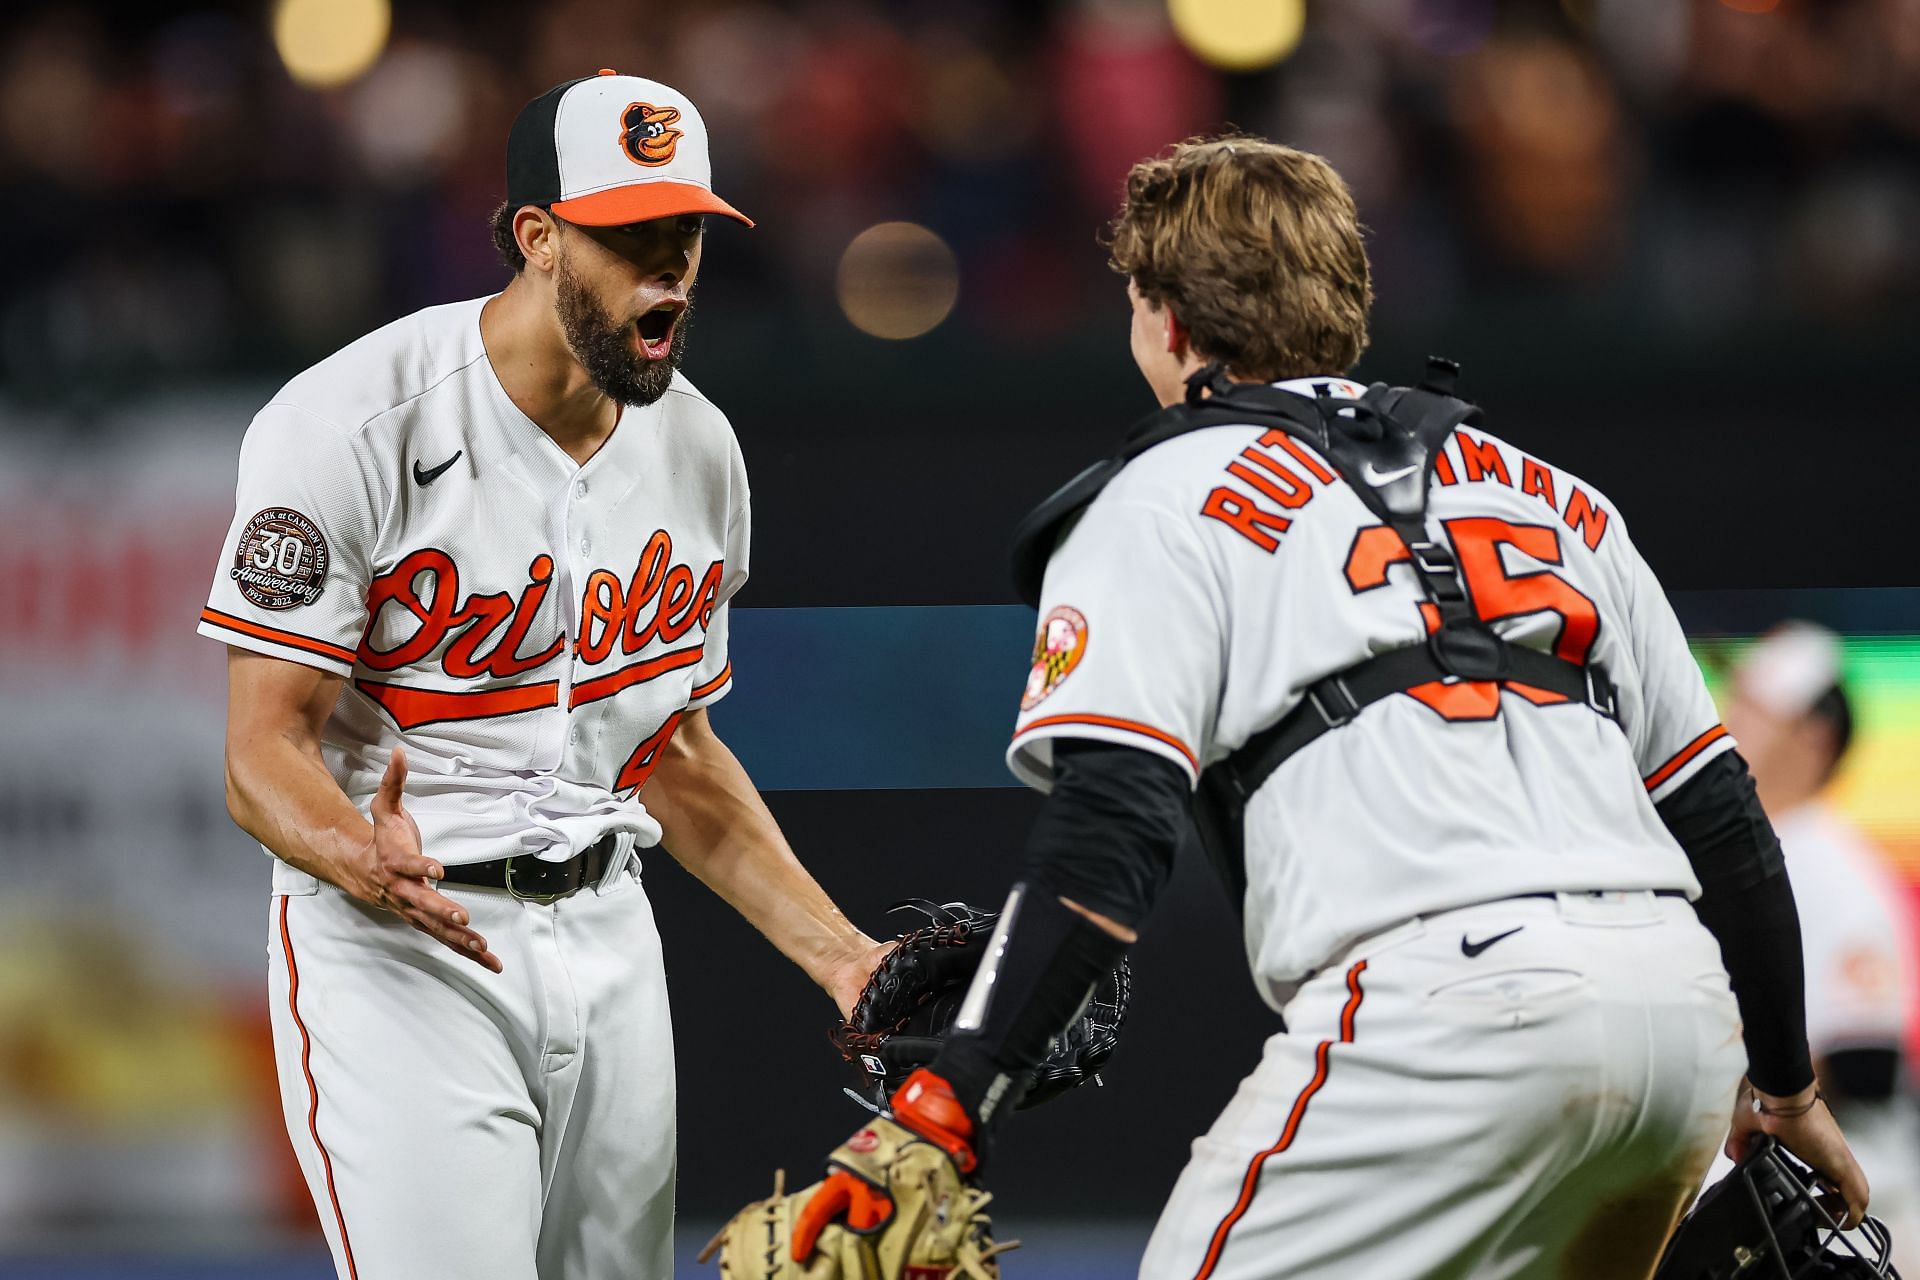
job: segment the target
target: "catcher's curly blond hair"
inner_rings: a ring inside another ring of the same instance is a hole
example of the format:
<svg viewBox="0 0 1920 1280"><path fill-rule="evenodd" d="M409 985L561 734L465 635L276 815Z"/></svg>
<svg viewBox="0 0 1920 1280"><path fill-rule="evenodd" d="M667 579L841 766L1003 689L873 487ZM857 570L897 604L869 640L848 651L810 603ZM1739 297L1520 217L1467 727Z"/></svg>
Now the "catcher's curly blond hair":
<svg viewBox="0 0 1920 1280"><path fill-rule="evenodd" d="M1203 358L1222 361L1239 378L1269 381L1346 371L1357 361L1368 343L1367 325L1372 296L1369 267L1354 202L1343 180L1323 158L1259 138L1238 135L1191 139L1131 168L1122 209L1104 237L1113 269L1130 278L1147 301L1172 309L1187 330L1192 348Z"/></svg>

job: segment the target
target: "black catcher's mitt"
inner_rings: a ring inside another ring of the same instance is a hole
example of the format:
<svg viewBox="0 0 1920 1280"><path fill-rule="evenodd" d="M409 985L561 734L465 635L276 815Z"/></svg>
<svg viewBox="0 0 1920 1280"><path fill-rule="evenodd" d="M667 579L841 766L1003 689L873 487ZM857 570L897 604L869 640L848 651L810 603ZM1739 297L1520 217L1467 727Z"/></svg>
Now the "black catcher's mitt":
<svg viewBox="0 0 1920 1280"><path fill-rule="evenodd" d="M961 902L940 904L918 899L896 905L892 910L918 912L927 922L899 935L899 944L875 969L848 1019L830 1037L845 1059L861 1069L864 1095L881 1107L912 1071L931 1062L958 1012L999 916ZM1125 1020L1130 997L1130 970L1124 957L1118 967L1104 977L1074 1023L1053 1042L1019 1107L1024 1110L1052 1099L1094 1078L1112 1053Z"/></svg>

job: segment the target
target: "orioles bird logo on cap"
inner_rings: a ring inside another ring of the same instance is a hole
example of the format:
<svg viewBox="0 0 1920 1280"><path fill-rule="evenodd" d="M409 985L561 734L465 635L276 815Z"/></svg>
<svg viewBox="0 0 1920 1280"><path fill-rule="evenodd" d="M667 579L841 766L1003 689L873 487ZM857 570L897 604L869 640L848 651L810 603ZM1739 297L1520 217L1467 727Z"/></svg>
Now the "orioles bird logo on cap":
<svg viewBox="0 0 1920 1280"><path fill-rule="evenodd" d="M670 107L657 107L643 102L635 102L626 107L622 116L621 146L629 158L642 165L655 166L666 164L673 159L678 141L684 132L671 126L680 119L679 109Z"/></svg>

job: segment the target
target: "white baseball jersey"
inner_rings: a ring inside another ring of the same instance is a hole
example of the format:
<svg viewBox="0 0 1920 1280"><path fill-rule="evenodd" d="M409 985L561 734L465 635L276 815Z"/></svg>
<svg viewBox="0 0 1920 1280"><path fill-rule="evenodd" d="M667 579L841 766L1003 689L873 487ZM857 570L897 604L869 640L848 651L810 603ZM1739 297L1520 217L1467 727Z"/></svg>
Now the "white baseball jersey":
<svg viewBox="0 0 1920 1280"><path fill-rule="evenodd" d="M1451 540L1478 612L1511 641L1602 664L1617 684L1621 726L1543 692L1473 683L1435 684L1376 704L1283 764L1247 808L1246 943L1263 994L1278 1009L1303 979L1357 939L1425 913L1532 892L1597 889L1699 891L1686 857L1664 828L1652 804L1731 745L1666 598L1609 501L1589 484L1480 430L1460 428L1437 460L1428 527ZM1313 450L1287 434L1256 426L1216 426L1181 435L1135 458L1086 510L1057 547L1045 575L1038 643L1008 762L1020 779L1045 790L1056 737L1090 738L1135 746L1169 758L1193 779L1291 710L1309 685L1385 649L1419 643L1429 626L1404 545ZM1339 378L1280 383L1287 390L1358 397L1363 388Z"/></svg>
<svg viewBox="0 0 1920 1280"><path fill-rule="evenodd" d="M1785 857L1800 922L1805 969L1808 1040L1816 1064L1823 1056L1851 1049L1905 1049L1913 963L1900 890L1865 839L1825 801L1816 799L1772 817ZM1895 1267L1904 1275L1920 1270L1920 1172L1913 1159L1920 1133L1912 1105L1902 1091L1887 1101L1836 1100L1834 1111L1872 1190L1871 1212L1892 1230ZM1733 1166L1723 1155L1716 1160L1707 1185L1719 1181Z"/></svg>
<svg viewBox="0 0 1920 1280"><path fill-rule="evenodd" d="M1905 1052L1913 975L1910 927L1901 906L1904 896L1883 862L1853 825L1824 801L1815 799L1775 818L1799 914L1805 962L1809 1045L1816 1059L1848 1049L1893 1047ZM1836 1113L1872 1188L1872 1212L1893 1230L1895 1267L1907 1274L1920 1269L1920 1173L1912 1159L1920 1133L1911 1103L1903 1093L1884 1103L1840 1103Z"/></svg>
<svg viewBox="0 0 1920 1280"><path fill-rule="evenodd" d="M1824 802L1815 799L1775 818L1800 919L1805 960L1810 1048L1816 1057L1854 1047L1905 1047L1912 978L1909 937L1898 905L1902 894L1864 838Z"/></svg>
<svg viewBox="0 0 1920 1280"><path fill-rule="evenodd" d="M347 679L323 735L325 762L346 794L364 810L396 745L408 748L407 808L419 824L424 848L451 866L524 853L562 861L611 831L631 831L644 846L660 837L636 795L682 715L728 692L727 603L747 577L750 516L745 470L729 421L682 376L650 407L625 406L615 431L590 461L579 466L506 395L481 344L481 299L426 309L373 332L291 380L254 419L241 450L236 513L199 631L228 644L322 669Z"/></svg>

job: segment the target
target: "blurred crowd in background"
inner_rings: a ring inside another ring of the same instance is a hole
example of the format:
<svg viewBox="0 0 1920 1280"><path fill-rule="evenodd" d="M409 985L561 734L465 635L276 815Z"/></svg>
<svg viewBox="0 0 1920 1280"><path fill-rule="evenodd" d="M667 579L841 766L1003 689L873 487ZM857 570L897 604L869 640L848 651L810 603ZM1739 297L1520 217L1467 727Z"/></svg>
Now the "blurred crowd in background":
<svg viewBox="0 0 1920 1280"><path fill-rule="evenodd" d="M1302 37L1254 75L1211 67L1182 40L1163 0L1062 0L1044 5L951 0L715 0L695 5L603 0L525 4L314 0L368 24L364 66L301 68L298 31L275 31L263 6L202 9L23 3L0 18L0 186L17 246L0 312L0 379L21 398L108 396L162 378L290 366L419 305L489 292L502 279L485 227L502 193L503 135L518 106L549 85L608 66L682 86L714 130L717 187L761 225L728 238L724 289L807 326L845 323L834 288L842 253L863 227L898 218L931 227L958 259L958 322L1001 344L1044 343L1115 305L1093 234L1113 210L1127 165L1181 135L1233 125L1327 154L1351 182L1369 226L1385 311L1430 316L1537 296L1678 335L1793 318L1867 333L1920 301L1920 104L1920 0L1344 0L1314 5Z"/></svg>

